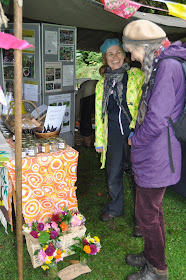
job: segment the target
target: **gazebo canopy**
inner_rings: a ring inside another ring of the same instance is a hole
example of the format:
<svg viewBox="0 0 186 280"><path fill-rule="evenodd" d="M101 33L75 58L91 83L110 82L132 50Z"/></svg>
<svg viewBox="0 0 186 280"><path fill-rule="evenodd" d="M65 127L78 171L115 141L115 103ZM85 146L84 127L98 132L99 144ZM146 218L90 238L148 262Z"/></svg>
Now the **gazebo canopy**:
<svg viewBox="0 0 186 280"><path fill-rule="evenodd" d="M93 0L23 0L23 16L25 22L42 22L54 24L60 24L66 26L72 26L77 27L77 48L86 50L99 51L99 47L106 38L112 38L114 37L121 38L123 29L125 25L134 20L141 19L147 19L159 25L166 32L167 36L171 41L175 41L186 36L186 21L175 17L152 14L147 13L137 12L129 19L122 18L104 10L104 5ZM6 14L13 14L13 10L10 6Z"/></svg>

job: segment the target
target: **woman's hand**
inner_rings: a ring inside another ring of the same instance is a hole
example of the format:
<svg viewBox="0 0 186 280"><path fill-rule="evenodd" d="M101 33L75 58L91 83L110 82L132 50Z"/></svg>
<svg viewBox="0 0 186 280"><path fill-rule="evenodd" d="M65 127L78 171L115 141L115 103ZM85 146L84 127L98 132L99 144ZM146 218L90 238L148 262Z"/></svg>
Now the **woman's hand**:
<svg viewBox="0 0 186 280"><path fill-rule="evenodd" d="M103 152L103 148L96 148L96 152L101 153Z"/></svg>
<svg viewBox="0 0 186 280"><path fill-rule="evenodd" d="M132 145L131 140L131 138L128 138L128 145L131 146Z"/></svg>

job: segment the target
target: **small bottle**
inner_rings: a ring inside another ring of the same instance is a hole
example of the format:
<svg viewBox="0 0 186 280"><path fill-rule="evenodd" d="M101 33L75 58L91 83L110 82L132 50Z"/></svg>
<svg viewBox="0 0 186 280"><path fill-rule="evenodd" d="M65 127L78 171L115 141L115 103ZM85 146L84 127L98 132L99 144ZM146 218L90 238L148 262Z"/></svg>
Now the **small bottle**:
<svg viewBox="0 0 186 280"><path fill-rule="evenodd" d="M64 139L59 139L58 142L58 149L62 150L66 149L66 140Z"/></svg>

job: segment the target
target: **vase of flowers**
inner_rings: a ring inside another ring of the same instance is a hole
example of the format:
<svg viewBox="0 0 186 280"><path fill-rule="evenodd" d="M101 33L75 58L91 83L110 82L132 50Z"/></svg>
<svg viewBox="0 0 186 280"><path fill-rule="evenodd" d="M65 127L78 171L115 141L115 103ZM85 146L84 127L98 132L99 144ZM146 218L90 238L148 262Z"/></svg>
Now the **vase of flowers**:
<svg viewBox="0 0 186 280"><path fill-rule="evenodd" d="M53 263L49 264L49 268L47 272L48 276L48 280L49 279L51 280L56 279L58 272L57 263L55 262L51 262Z"/></svg>
<svg viewBox="0 0 186 280"><path fill-rule="evenodd" d="M80 262L82 265L86 265L88 264L89 256L91 255L95 255L100 252L101 247L100 240L97 236L94 236L93 238L89 235L81 238L77 237L74 238L75 244L74 244L68 248L73 251L79 256Z"/></svg>
<svg viewBox="0 0 186 280"><path fill-rule="evenodd" d="M88 265L89 258L82 255L80 255L80 264L83 265Z"/></svg>

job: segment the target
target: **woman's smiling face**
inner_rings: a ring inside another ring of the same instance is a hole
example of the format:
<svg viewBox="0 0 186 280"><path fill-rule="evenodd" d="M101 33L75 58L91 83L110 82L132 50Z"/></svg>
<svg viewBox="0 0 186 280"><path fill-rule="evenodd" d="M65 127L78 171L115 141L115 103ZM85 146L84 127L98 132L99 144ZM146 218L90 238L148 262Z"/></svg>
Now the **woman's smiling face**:
<svg viewBox="0 0 186 280"><path fill-rule="evenodd" d="M112 45L114 46L109 47L106 52L106 57L107 63L112 70L114 70L118 69L123 65L125 56L121 48L117 45Z"/></svg>

